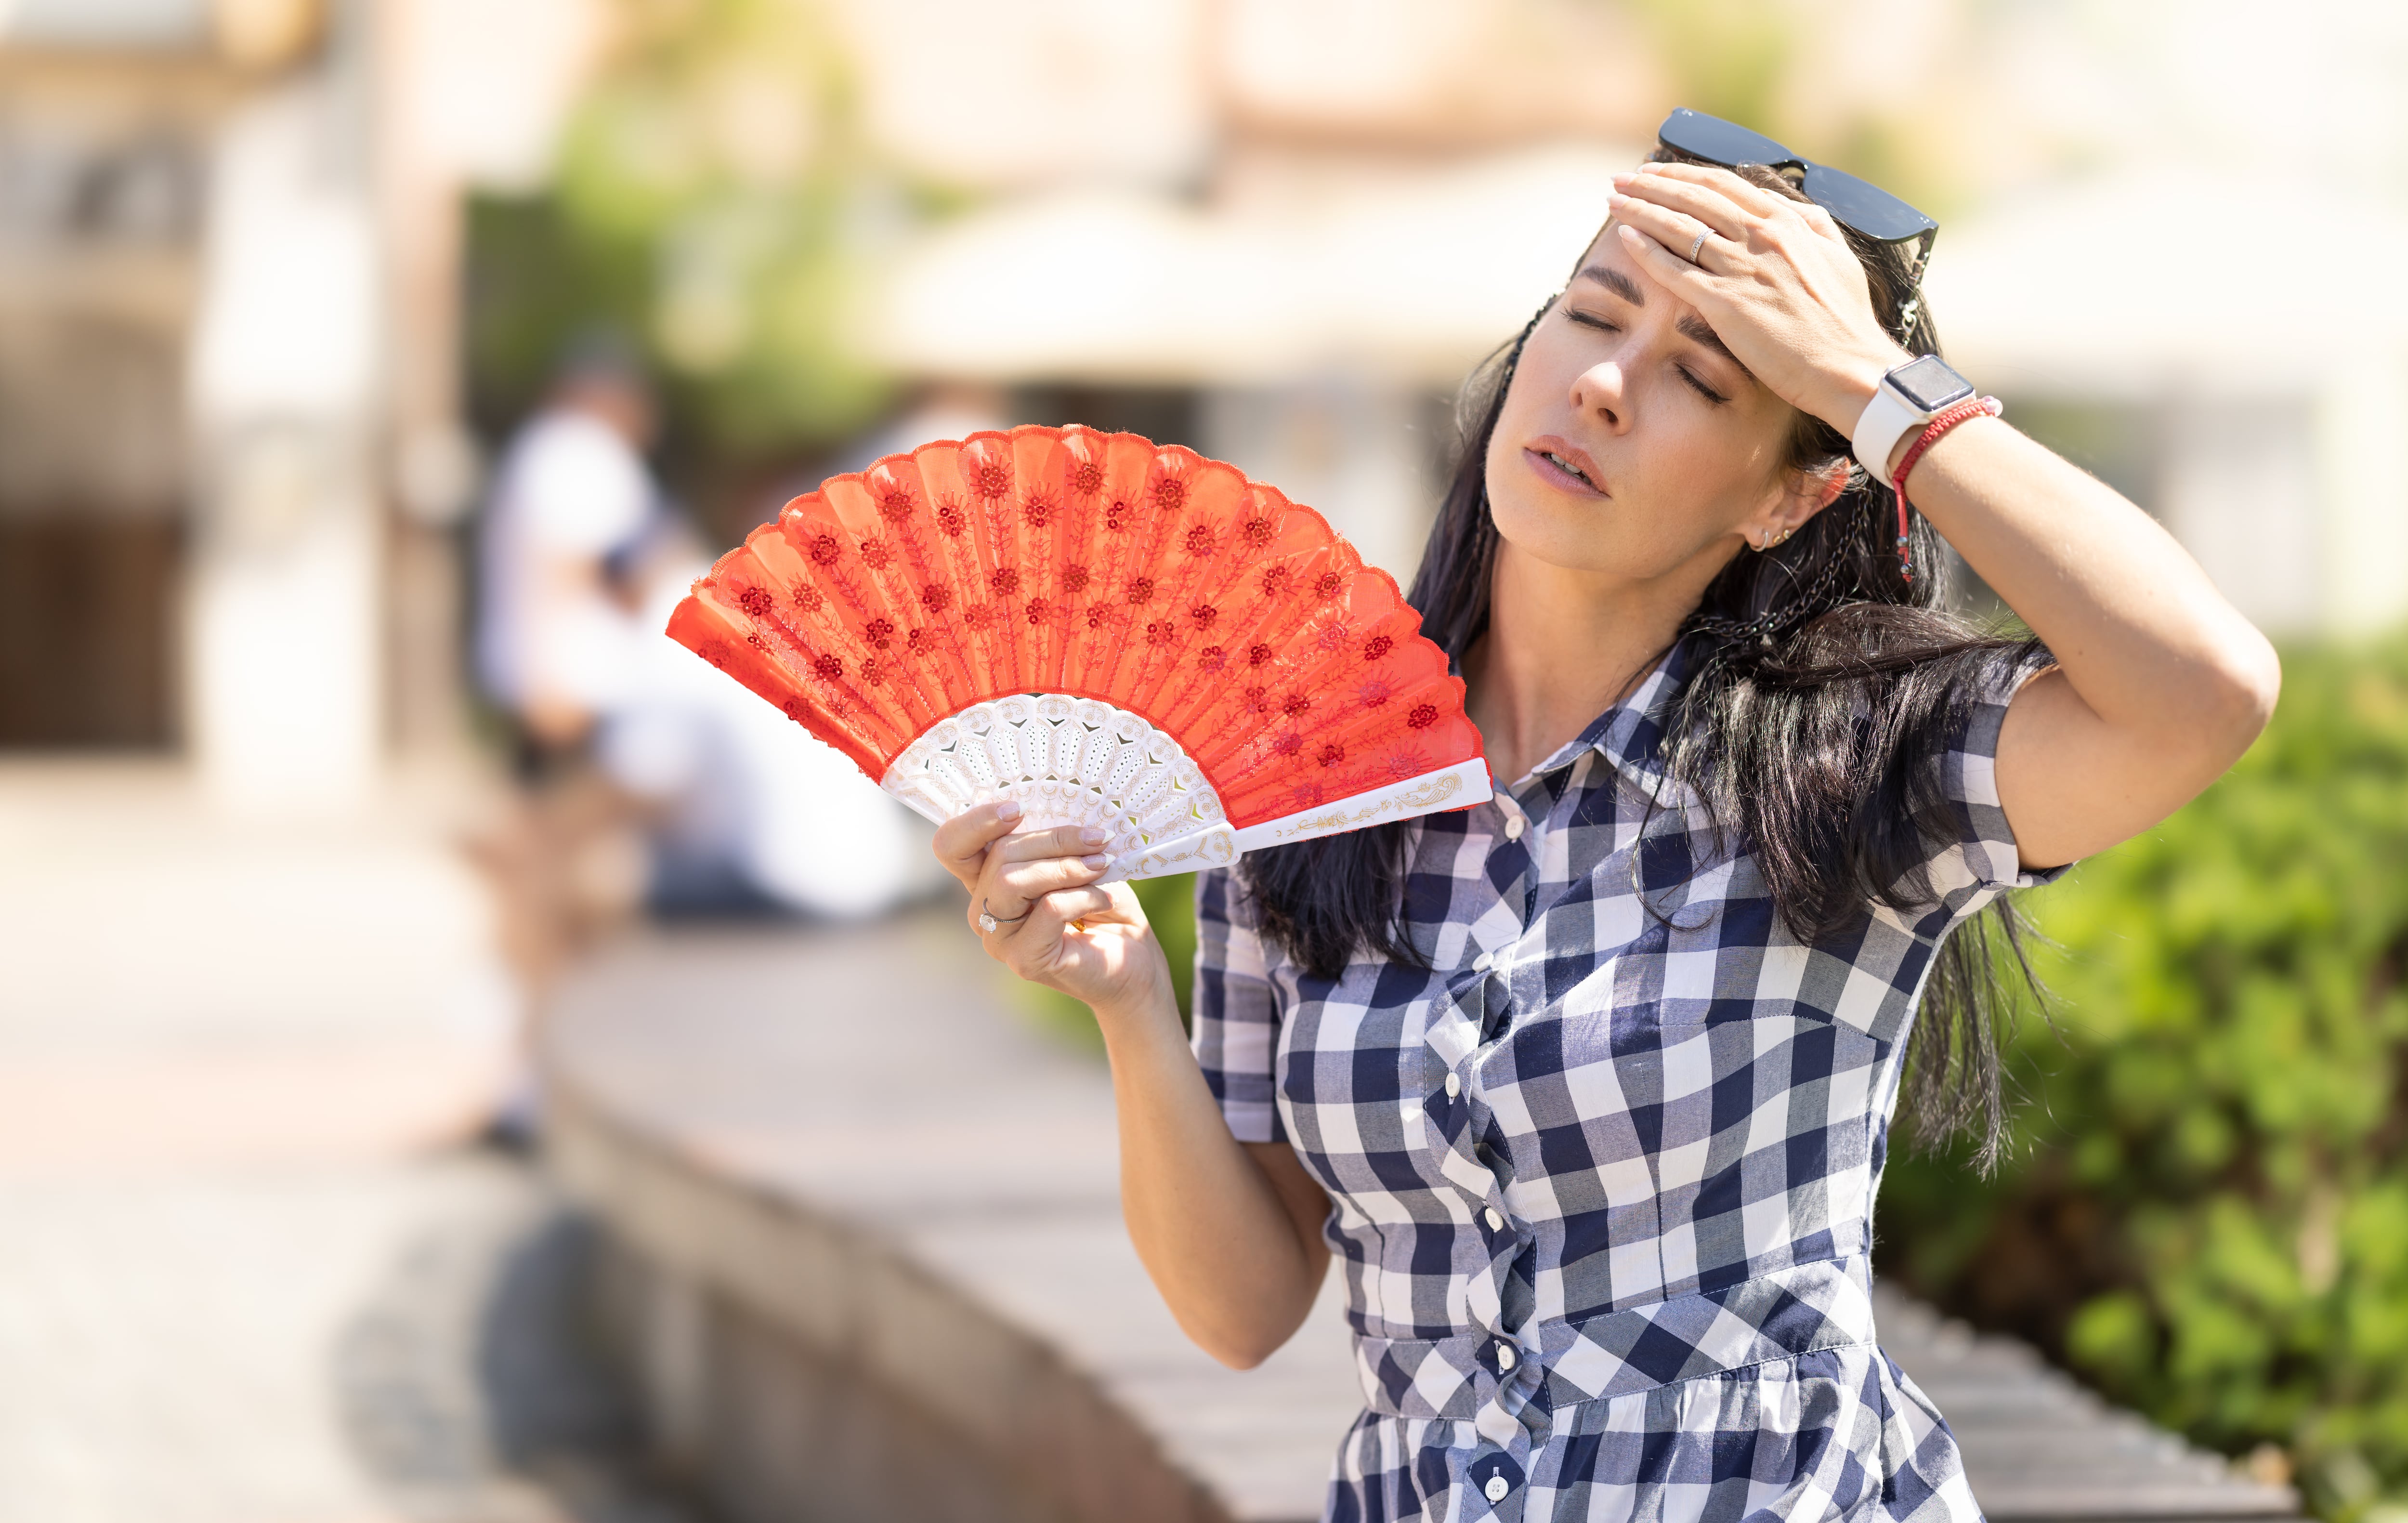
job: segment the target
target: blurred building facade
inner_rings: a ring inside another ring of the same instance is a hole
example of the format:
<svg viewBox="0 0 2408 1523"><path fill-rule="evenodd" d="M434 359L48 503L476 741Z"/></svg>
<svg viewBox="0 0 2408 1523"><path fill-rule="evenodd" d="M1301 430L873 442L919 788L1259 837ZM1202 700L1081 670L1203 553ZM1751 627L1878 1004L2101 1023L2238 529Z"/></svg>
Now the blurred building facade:
<svg viewBox="0 0 2408 1523"><path fill-rule="evenodd" d="M2276 629L2362 629L2408 614L2408 501L2395 463L2408 437L2408 298L2360 266L2408 225L2408 27L2394 6L2309 0L2273 28L2241 0L2023 0L2017 4L1345 0L747 0L811 16L805 58L705 81L698 98L743 173L771 174L840 136L877 176L944 192L934 214L852 188L816 210L875 256L839 299L853 348L895 378L1008 386L1024 417L1145 428L1231 460L1322 509L1381 565L1409 574L1434 495L1455 383L1553 291L1602 213L1609 174L1636 159L1670 104L1730 111L1928 200L1942 217L1933 301L1956 356L2030 425L2159 513L2251 613ZM394 754L455 743L462 726L459 522L476 495L476 447L461 425L463 192L548 185L563 124L628 21L679 8L596 0L13 0L0 24L0 748L135 747L182 753L220 797L264 808L363 797ZM668 362L710 364L710 238L755 227L741 217L666 236L653 260ZM842 100L844 118L774 108L785 87ZM2300 261L2269 272L2272 228Z"/></svg>
<svg viewBox="0 0 2408 1523"><path fill-rule="evenodd" d="M268 812L361 804L394 751L438 747L458 735L457 568L449 532L474 494L475 460L457 422L457 204L464 177L538 175L589 39L591 7L538 0L493 8L456 0L21 0L0 9L0 746L38 752L99 747L181 753L218 800Z"/></svg>

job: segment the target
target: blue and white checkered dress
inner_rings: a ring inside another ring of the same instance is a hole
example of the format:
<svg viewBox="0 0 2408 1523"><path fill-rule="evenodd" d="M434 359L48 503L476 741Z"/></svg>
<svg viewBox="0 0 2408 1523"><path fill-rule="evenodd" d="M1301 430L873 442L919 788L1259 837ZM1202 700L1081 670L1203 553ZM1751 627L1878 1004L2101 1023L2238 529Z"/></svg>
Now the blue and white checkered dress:
<svg viewBox="0 0 2408 1523"><path fill-rule="evenodd" d="M1435 972L1364 955L1335 982L1307 977L1262 938L1244 887L1225 869L1201 875L1194 1043L1205 1075L1240 1141L1288 1141L1335 1201L1326 1236L1343 1263L1366 1411L1341 1443L1325 1516L1347 1523L1397 1520L1978 1518L1953 1436L1934 1406L1876 1346L1869 1294L1871 1220L1909 1024L1942 937L2001 891L2055 875L2024 874L1994 786L1994 748L2008 699L2028 671L2001 663L1940 766L1956 813L1929 866L1937 903L1915 914L1877 908L1861 929L1814 945L1798 941L1777 919L1753 856L1715 856L1706 826L1656 765L1663 720L1684 677L1676 653L1628 699L1492 802L1417 822L1405 927Z"/></svg>

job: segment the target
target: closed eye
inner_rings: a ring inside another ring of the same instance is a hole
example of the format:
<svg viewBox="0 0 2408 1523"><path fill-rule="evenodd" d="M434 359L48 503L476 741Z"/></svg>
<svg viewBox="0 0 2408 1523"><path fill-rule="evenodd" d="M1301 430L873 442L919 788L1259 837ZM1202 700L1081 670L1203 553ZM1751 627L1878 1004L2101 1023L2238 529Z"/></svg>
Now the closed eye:
<svg viewBox="0 0 2408 1523"><path fill-rule="evenodd" d="M1709 402L1717 406L1727 403L1728 398L1713 389L1685 368L1676 366L1684 381Z"/></svg>
<svg viewBox="0 0 2408 1523"><path fill-rule="evenodd" d="M1620 331L1620 325L1600 316L1567 307L1566 314L1571 322L1597 331L1612 333ZM1685 367L1676 367L1685 382L1710 403L1718 406L1727 403L1730 398L1713 388Z"/></svg>

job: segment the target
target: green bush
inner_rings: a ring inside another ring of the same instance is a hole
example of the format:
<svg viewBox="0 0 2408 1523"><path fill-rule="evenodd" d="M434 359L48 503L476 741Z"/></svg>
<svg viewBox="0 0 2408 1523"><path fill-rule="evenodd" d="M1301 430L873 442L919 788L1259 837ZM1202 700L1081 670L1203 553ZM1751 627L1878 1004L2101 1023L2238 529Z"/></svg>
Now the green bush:
<svg viewBox="0 0 2408 1523"><path fill-rule="evenodd" d="M2054 1026L2027 1018L2011 1052L2023 1099L2011 1157L1993 1179L1976 1179L1956 1155L1896 1157L1882 1193L1881 1268L1978 1323L2028 1335L2113 1397L2229 1454L2271 1444L2286 1453L2316 1511L2344 1521L2408 1499L2408 640L2368 648L2290 651L2281 709L2265 737L2229 775L2158 828L2092 861L2027 903L2048 941L2034 959L2053 993Z"/></svg>

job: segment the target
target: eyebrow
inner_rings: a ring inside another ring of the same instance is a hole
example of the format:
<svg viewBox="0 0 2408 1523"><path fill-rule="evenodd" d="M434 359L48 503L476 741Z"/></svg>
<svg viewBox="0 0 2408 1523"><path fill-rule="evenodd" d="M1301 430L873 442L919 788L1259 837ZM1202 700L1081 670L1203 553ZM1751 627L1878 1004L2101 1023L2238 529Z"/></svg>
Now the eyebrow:
<svg viewBox="0 0 2408 1523"><path fill-rule="evenodd" d="M1753 381L1753 374L1701 316L1693 313L1679 320L1675 327L1683 336L1718 354ZM1606 266L1593 265L1583 267L1578 276L1600 285L1634 307L1645 306L1645 295L1639 283L1624 273Z"/></svg>

